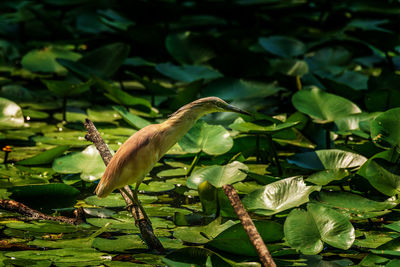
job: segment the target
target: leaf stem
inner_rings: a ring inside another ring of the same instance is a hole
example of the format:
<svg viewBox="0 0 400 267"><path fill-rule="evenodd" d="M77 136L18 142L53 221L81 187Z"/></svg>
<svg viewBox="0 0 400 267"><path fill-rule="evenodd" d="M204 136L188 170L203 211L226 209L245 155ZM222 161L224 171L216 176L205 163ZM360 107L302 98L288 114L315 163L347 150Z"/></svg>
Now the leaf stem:
<svg viewBox="0 0 400 267"><path fill-rule="evenodd" d="M198 152L193 160L187 173L186 176L190 176L192 172L197 164L200 158L200 154L201 152L202 151Z"/></svg>
<svg viewBox="0 0 400 267"><path fill-rule="evenodd" d="M67 98L65 97L63 97L62 110L63 115L62 116L62 120L65 121L66 121L66 114L67 102Z"/></svg>
<svg viewBox="0 0 400 267"><path fill-rule="evenodd" d="M275 163L278 169L278 176L281 176L283 173L282 167L281 166L279 160L274 143L273 144L272 135L270 134L268 134L266 135L269 143L270 149L273 155L273 157L275 161Z"/></svg>

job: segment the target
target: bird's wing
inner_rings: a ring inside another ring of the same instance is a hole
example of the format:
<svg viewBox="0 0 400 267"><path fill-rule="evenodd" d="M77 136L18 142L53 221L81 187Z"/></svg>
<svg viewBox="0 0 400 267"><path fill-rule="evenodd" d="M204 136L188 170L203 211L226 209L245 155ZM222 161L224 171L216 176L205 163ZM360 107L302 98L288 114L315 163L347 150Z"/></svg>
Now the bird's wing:
<svg viewBox="0 0 400 267"><path fill-rule="evenodd" d="M118 150L113 157L107 167L95 191L98 197L105 197L115 189L122 187L128 183L128 180L136 179L140 179L143 177L132 177L137 176L145 175L148 172L148 168L153 166L155 162L153 158L158 157L157 155L152 155L157 151L152 151L153 150L152 140L158 131L159 126L157 123L143 128L130 137ZM131 183L137 182L135 180ZM146 173L140 174L145 171ZM134 170L134 172L130 171L130 170Z"/></svg>

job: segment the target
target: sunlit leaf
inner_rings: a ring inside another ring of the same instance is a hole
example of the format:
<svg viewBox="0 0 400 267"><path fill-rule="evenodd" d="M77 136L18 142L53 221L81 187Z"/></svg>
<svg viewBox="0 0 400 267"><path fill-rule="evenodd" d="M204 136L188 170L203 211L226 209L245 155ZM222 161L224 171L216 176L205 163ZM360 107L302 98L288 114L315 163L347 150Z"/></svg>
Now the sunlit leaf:
<svg viewBox="0 0 400 267"><path fill-rule="evenodd" d="M312 192L321 190L321 186L307 186L301 177L292 177L271 183L247 195L243 199L243 203L248 210L265 215L272 215L291 208L299 206L309 201L309 196Z"/></svg>

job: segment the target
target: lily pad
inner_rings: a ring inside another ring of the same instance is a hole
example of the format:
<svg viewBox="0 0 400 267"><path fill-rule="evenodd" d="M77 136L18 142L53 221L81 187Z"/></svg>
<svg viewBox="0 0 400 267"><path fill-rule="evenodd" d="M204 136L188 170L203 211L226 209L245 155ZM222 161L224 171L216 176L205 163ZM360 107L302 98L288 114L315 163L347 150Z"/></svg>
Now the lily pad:
<svg viewBox="0 0 400 267"><path fill-rule="evenodd" d="M307 186L304 182L302 177L291 177L275 182L269 184L249 194L242 200L245 207L250 211L264 215L272 215L291 208L299 206L309 201L309 196L312 192L321 190L321 186Z"/></svg>
<svg viewBox="0 0 400 267"><path fill-rule="evenodd" d="M321 202L320 204L328 206L332 208L336 208L350 212L355 213L359 213L373 211L379 211L387 209L391 209L398 205L393 201L389 201L379 202L368 199L358 195L347 192L328 192L320 191L315 197L315 201Z"/></svg>
<svg viewBox="0 0 400 267"><path fill-rule="evenodd" d="M341 180L351 174L350 173L349 171L345 169L327 169L329 170L325 170L317 172L309 176L306 180L308 182L314 183L314 184L322 186L326 185L333 181L337 180Z"/></svg>
<svg viewBox="0 0 400 267"><path fill-rule="evenodd" d="M356 105L349 100L340 96L324 92L324 91L316 87L313 87L309 90L302 90L295 93L292 98L292 102L294 106L297 110L306 114L313 118L315 122L320 123L325 123L333 121L341 117L347 116L352 114L361 113L361 109Z"/></svg>
<svg viewBox="0 0 400 267"><path fill-rule="evenodd" d="M326 149L324 150L319 150L311 152L300 153L296 154L288 159L288 162L296 165L303 168L317 170L336 169L357 168L364 164L368 160L363 156L355 153L337 149Z"/></svg>
<svg viewBox="0 0 400 267"><path fill-rule="evenodd" d="M221 73L211 68L202 66L195 66L189 65L177 66L170 63L164 63L156 65L156 70L162 74L175 80L190 83L199 80L206 80L206 81L215 79L223 77Z"/></svg>
<svg viewBox="0 0 400 267"><path fill-rule="evenodd" d="M27 159L25 159L16 163L16 164L21 165L39 165L48 164L52 162L56 158L60 156L71 147L67 146L59 146L45 151L39 154Z"/></svg>
<svg viewBox="0 0 400 267"><path fill-rule="evenodd" d="M174 184L158 181L155 181L151 182L149 184L141 183L139 187L139 190L147 192L163 192L172 190L175 188Z"/></svg>
<svg viewBox="0 0 400 267"><path fill-rule="evenodd" d="M200 37L195 33L188 31L180 33L172 33L168 35L165 42L166 48L173 58L182 64L198 64L203 63L207 61L215 56L215 52L202 43Z"/></svg>
<svg viewBox="0 0 400 267"><path fill-rule="evenodd" d="M363 177L367 179L372 186L382 193L389 196L394 196L400 192L400 175L398 167L398 164L393 164L388 161L378 158L374 158L376 159L372 159L366 163L366 168L359 172Z"/></svg>
<svg viewBox="0 0 400 267"><path fill-rule="evenodd" d="M224 128L222 126L210 125L200 119L190 130L178 143L181 148L185 151L191 153L195 153L204 152L210 155L218 155L223 154L227 152L232 148L233 144L233 140L231 137L229 132Z"/></svg>
<svg viewBox="0 0 400 267"><path fill-rule="evenodd" d="M77 61L81 56L80 54L67 50L60 48L49 46L51 47L46 47L40 50L33 50L29 52L22 58L21 63L24 68L34 72L48 72L60 74L64 75L67 73L67 69L65 68L56 61L57 58L66 59L73 61Z"/></svg>
<svg viewBox="0 0 400 267"><path fill-rule="evenodd" d="M126 203L121 195L122 194L112 193L105 198L99 198L96 196L91 196L86 198L85 201L87 204L104 207L110 208L117 207L122 207L126 206ZM158 198L155 196L151 196L139 194L139 200L140 200L142 204L155 202Z"/></svg>
<svg viewBox="0 0 400 267"><path fill-rule="evenodd" d="M92 85L94 84L94 80L89 80L86 82L76 83L67 81L51 80L42 80L42 81L47 87L50 91L61 97L65 97L74 95L78 95L83 93L89 90Z"/></svg>
<svg viewBox="0 0 400 267"><path fill-rule="evenodd" d="M74 152L62 157L55 159L53 163L53 168L56 172L63 173L81 173L81 178L86 181L93 181L101 177L105 169L104 163L98 151L94 145L90 145L81 152Z"/></svg>
<svg viewBox="0 0 400 267"><path fill-rule="evenodd" d="M291 211L286 220L284 226L284 231L287 241L291 247L298 249L305 254L317 254L323 250L323 241L334 247L342 249L349 249L355 240L355 232L353 226L345 216L333 209L318 204L310 203L306 205L308 210L295 209Z"/></svg>
<svg viewBox="0 0 400 267"><path fill-rule="evenodd" d="M131 113L125 108L121 106L113 106L113 109L118 112L119 115L130 125L137 129L140 129L151 124L150 122L136 115Z"/></svg>
<svg viewBox="0 0 400 267"><path fill-rule="evenodd" d="M222 78L209 83L207 87L202 90L202 96L214 96L218 97L227 101L240 99L261 98L271 96L275 94L280 91L284 90L284 88L279 86L275 83L267 83L258 81L239 79L226 78Z"/></svg>
<svg viewBox="0 0 400 267"><path fill-rule="evenodd" d="M259 43L264 49L270 53L281 57L286 58L302 55L306 52L306 48L305 44L298 40L294 38L285 36L271 36L266 38L264 37L259 38Z"/></svg>
<svg viewBox="0 0 400 267"><path fill-rule="evenodd" d="M79 249L73 248L62 248L64 249L46 250L30 250L13 252L9 252L4 255L17 260L19 259L34 260L50 260L54 263L63 263L74 264L82 262L87 262L97 260L102 261L106 261L107 254L98 251L92 248L83 248ZM109 256L107 260L111 260L111 256Z"/></svg>
<svg viewBox="0 0 400 267"><path fill-rule="evenodd" d="M246 232L240 222L231 226L220 233L214 238L205 245L212 248L239 255L252 256L257 256L257 253L254 247L251 243ZM261 237L265 243L269 243L276 242L280 241L284 236L283 231L283 227L278 223L271 221L255 221L254 223Z"/></svg>
<svg viewBox="0 0 400 267"><path fill-rule="evenodd" d="M221 225L221 217L219 217L213 221L209 224L205 226L181 227L176 228L174 231L174 237L181 240L186 242L200 244L204 244L208 242L217 236L222 232L232 226L236 224L236 223L230 220Z"/></svg>
<svg viewBox="0 0 400 267"><path fill-rule="evenodd" d="M389 148L393 146L400 146L400 108L395 108L387 111L379 115L373 120L372 120L370 129L371 131L371 137L375 144L377 144L382 147Z"/></svg>
<svg viewBox="0 0 400 267"><path fill-rule="evenodd" d="M4 98L0 98L0 128L9 128L20 127L24 125L24 119L22 111L20 107L15 103L14 102Z"/></svg>
<svg viewBox="0 0 400 267"><path fill-rule="evenodd" d="M112 239L101 238L99 237L95 238L93 242L93 247L101 251L114 252L124 252L128 250L137 249L145 249L148 247L147 246L140 237L141 236L137 235L131 234L133 235L125 235L113 237Z"/></svg>
<svg viewBox="0 0 400 267"><path fill-rule="evenodd" d="M231 124L228 126L232 129L235 130L242 132L251 133L262 133L271 134L287 129L289 129L299 124L301 122L290 122L278 124L274 124L267 126L263 126L255 124L250 122L246 122L243 118L239 117Z"/></svg>
<svg viewBox="0 0 400 267"><path fill-rule="evenodd" d="M237 161L232 162L232 163L222 166L215 165L206 167L199 169L192 173L192 175L188 178L187 182L187 186L193 189L197 189L199 185L205 181L207 181L215 187L219 188L226 184L230 184L244 180L247 174L240 170L248 170L248 167L244 164Z"/></svg>

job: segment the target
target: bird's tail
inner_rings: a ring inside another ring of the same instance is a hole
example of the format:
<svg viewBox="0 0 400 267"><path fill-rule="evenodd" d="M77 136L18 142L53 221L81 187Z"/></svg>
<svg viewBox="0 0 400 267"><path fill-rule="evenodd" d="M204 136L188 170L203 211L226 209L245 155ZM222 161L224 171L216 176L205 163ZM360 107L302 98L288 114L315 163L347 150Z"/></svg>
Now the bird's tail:
<svg viewBox="0 0 400 267"><path fill-rule="evenodd" d="M114 188L110 186L109 185L109 184L105 182L106 180L104 176L103 176L96 188L94 192L98 196L96 197L103 198L107 196L112 192Z"/></svg>

